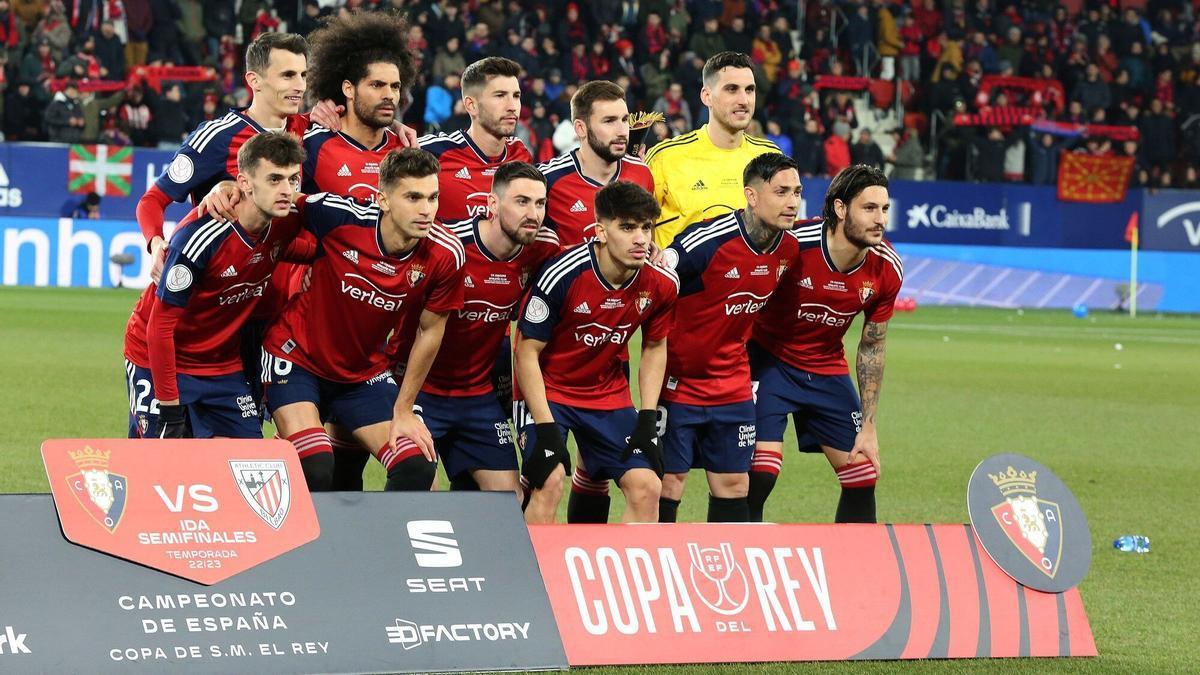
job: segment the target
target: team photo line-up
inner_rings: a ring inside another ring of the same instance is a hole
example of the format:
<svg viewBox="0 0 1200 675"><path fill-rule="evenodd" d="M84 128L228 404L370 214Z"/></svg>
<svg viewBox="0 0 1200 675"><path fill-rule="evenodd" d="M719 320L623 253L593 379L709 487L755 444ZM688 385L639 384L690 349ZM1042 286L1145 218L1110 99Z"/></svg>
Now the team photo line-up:
<svg viewBox="0 0 1200 675"><path fill-rule="evenodd" d="M152 279L129 318L124 347L131 438L262 438L265 418L296 448L309 490L363 490L363 471L372 456L386 469L386 490L431 490L441 463L452 490L514 491L530 523L553 523L566 492L568 523L608 522L610 481L624 493L624 522L674 522L690 469L703 468L709 485L709 522L758 522L780 471L789 415L800 451L825 454L841 487L836 522L875 522L875 486L881 471L877 424L887 327L903 277L901 259L885 238L889 180L873 166L852 165L834 176L818 218L799 219L802 189L797 164L770 142L745 133L754 115L755 83L750 57L733 51L716 54L702 68L707 124L643 150L644 116L631 120L623 88L606 80L582 84L569 103L578 147L538 166L513 133L521 113L520 65L495 56L471 63L460 76L469 129L418 137L396 117L417 65L404 40L405 20L383 13L334 17L309 36L264 32L247 47L245 80L253 103L197 127L139 202L136 216L154 263ZM858 313L865 315L856 355L856 389L842 341ZM168 237L163 233L166 206L189 199L195 206ZM629 344L640 328L639 359L630 360ZM574 463L565 443L570 434L579 448Z"/></svg>

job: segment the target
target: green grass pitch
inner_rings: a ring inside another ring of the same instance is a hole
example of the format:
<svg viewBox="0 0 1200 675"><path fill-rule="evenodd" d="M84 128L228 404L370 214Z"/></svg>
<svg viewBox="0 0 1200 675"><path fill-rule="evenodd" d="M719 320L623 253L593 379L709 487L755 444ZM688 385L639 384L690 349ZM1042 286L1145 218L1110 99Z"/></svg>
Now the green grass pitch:
<svg viewBox="0 0 1200 675"><path fill-rule="evenodd" d="M1089 520L1094 547L1092 570L1081 588L1101 656L1095 659L798 664L637 669L658 672L1021 672L1193 672L1200 668L1200 650L1194 638L1200 625L1200 562L1200 445L1195 425L1200 394L1200 319L1192 317L1127 317L1101 313L1080 321L1065 311L1047 312L923 307L913 314L898 314L891 324L881 411L882 479L878 490L879 518L890 523L966 522L965 485L972 468L987 455L1003 452L1026 453L1052 468L1075 492ZM0 288L0 492L45 492L48 488L38 453L40 442L51 437L122 437L125 432L127 404L121 351L123 328L136 296L129 291ZM766 508L775 521L826 522L832 520L838 489L824 458L787 452L780 484ZM702 520L706 505L703 476L694 475L680 511L681 520ZM1121 554L1110 548L1113 537L1128 533L1150 535L1153 551L1149 555ZM382 487L382 473L375 468L367 481L374 490ZM860 573L870 575L869 560Z"/></svg>

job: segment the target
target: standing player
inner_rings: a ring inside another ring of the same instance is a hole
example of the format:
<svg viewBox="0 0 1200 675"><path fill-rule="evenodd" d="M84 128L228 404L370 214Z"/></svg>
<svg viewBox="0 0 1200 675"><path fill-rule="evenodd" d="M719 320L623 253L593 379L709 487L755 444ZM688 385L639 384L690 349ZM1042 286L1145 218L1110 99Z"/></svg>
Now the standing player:
<svg viewBox="0 0 1200 675"><path fill-rule="evenodd" d="M263 372L268 406L281 434L297 447L310 490L329 490L332 481L335 457L321 422L332 417L361 444L372 448L388 472L386 489L429 490L435 472L434 452L427 428L413 413L413 403L439 347L449 313L462 307L462 268L465 253L458 239L434 221L438 200L438 163L429 153L416 149L393 150L381 163L377 204L365 204L325 193L311 196L299 205L306 226L319 241L309 289L295 297L267 333L263 348ZM418 315L418 328L398 393L383 350L390 333L411 315Z"/></svg>
<svg viewBox="0 0 1200 675"><path fill-rule="evenodd" d="M313 126L303 137L308 159L304 165L302 190L307 194L326 192L374 202L377 194L380 165L389 151L405 146L404 142L392 129L405 86L414 82L416 75L413 56L398 36L407 34L407 25L402 18L387 13L352 13L333 19L308 37L314 64L309 83L315 99L330 101L341 110L338 132L322 126ZM335 456L332 489L362 491L364 470L371 448L363 448L334 424L328 429Z"/></svg>
<svg viewBox="0 0 1200 675"><path fill-rule="evenodd" d="M237 156L241 145L254 135L268 129L282 129L301 136L307 128L307 119L299 113L306 88L307 68L307 44L304 38L295 34L267 32L260 34L246 50L246 83L254 98L247 109L231 111L220 118L203 123L191 134L177 152L164 172L141 198L136 209L136 217L155 262L152 277L157 278L166 245L163 235L164 213L169 204L190 197L193 204L198 204L208 191L221 181L231 179L237 172Z"/></svg>
<svg viewBox="0 0 1200 675"><path fill-rule="evenodd" d="M565 248L593 238L596 219L594 212L594 196L601 187L617 180L631 181L653 193L654 183L648 168L638 159L626 155L629 139L629 114L624 90L612 82L597 80L582 85L571 98L571 108L575 132L581 146L538 166L546 176L548 187L546 226L555 230ZM573 473L571 492L568 503L568 523L607 522L610 505L608 481L591 479L584 466L577 464Z"/></svg>
<svg viewBox="0 0 1200 675"><path fill-rule="evenodd" d="M749 160L760 154L781 151L772 142L744 133L754 116L756 89L752 60L745 54L728 51L713 55L703 66L701 100L709 110L709 122L698 129L655 145L645 157L653 176L656 197L664 209L656 231L655 243L664 250L686 225L745 207L742 173Z"/></svg>
<svg viewBox="0 0 1200 675"><path fill-rule="evenodd" d="M417 399L418 412L429 429L453 490L515 491L518 487L517 461L508 420L509 411L502 408L494 391L491 376L498 352L507 344L506 331L533 273L561 250L554 232L542 226L546 205L546 180L533 165L523 162L507 162L496 171L487 203L489 217L479 216L448 226L461 241L466 253L463 307L449 316L441 348ZM402 335L400 340L393 339L390 355L408 354L408 336ZM403 362L396 364L395 372L402 372Z"/></svg>
<svg viewBox="0 0 1200 675"><path fill-rule="evenodd" d="M237 185L243 196L236 208L236 219L224 222L192 213L180 223L170 241L161 287L152 283L144 292L129 321L125 339L126 366L129 379L131 437L225 437L262 438L259 416L241 363L239 330L258 304L278 262L300 229L297 217L287 218L298 185L303 152L296 137L282 132L268 132L254 137L239 147Z"/></svg>
<svg viewBox="0 0 1200 675"><path fill-rule="evenodd" d="M315 99L329 101L344 110L339 119L340 131L314 125L303 137L307 158L304 168L302 190L307 194L326 192L353 197L361 201L373 201L377 192L380 163L390 150L404 147L404 142L392 129L405 86L414 83L416 74L413 56L397 36L407 34L407 24L402 18L386 13L352 13L333 20L311 34L309 40L313 62L309 84Z"/></svg>
<svg viewBox="0 0 1200 675"><path fill-rule="evenodd" d="M425 135L418 139L419 147L434 154L441 164L440 185L442 196L437 216L441 222L454 222L485 214L492 176L500 164L509 161L532 162L532 157L523 143L513 135L521 113L520 66L513 61L500 57L486 57L469 65L462 74L461 87L464 106L471 120L466 132L441 133Z"/></svg>
<svg viewBox="0 0 1200 675"><path fill-rule="evenodd" d="M581 144L579 148L560 155L538 167L546 176L548 191L546 225L556 231L563 247L570 247L591 238L596 221L593 204L595 192L612 181L621 180L634 182L653 194L654 182L651 173L642 160L626 155L630 135L629 116L624 89L609 81L597 80L583 84L571 98L571 112L576 136Z"/></svg>
<svg viewBox="0 0 1200 675"><path fill-rule="evenodd" d="M889 207L887 176L875 168L859 164L840 171L828 187L823 210L824 223L796 230L801 244L800 261L785 277L757 321L751 346L752 375L756 383L757 441L750 477L749 500L752 520L762 521L764 503L772 490L782 464L783 435L789 413L794 418L800 451L824 452L843 487L834 522L876 522L874 491L880 468L876 415L883 376L887 325L904 276L899 256L883 236ZM866 316L857 351L858 395L850 379L842 339L858 312Z"/></svg>
<svg viewBox="0 0 1200 675"><path fill-rule="evenodd" d="M679 275L681 287L676 313L687 321L678 323L669 339L668 360L662 410L665 424L663 443L665 473L659 511L659 522L675 522L688 471L695 466L705 468L710 489L708 522L745 522L750 518L747 504L748 476L755 443L755 411L746 346L757 313L765 305L786 270L794 266L800 247L791 232L800 204L801 186L797 163L779 152L755 156L745 167L743 181L748 208L688 226L663 254Z"/></svg>
<svg viewBox="0 0 1200 675"><path fill-rule="evenodd" d="M562 481L571 465L564 438L568 431L575 435L581 459L595 479L616 481L626 497L625 522L656 522L662 461L657 435L657 406L666 364L667 339L673 320L679 281L673 271L647 264L658 205L651 194L638 186L621 180L603 187L594 197L598 220L595 242L571 248L548 263L537 278L517 328L516 373L524 401L515 414L523 457L522 474L531 488L525 516L529 523L553 523L562 494ZM641 408L635 411L619 357L637 327L642 327L642 354L639 369Z"/></svg>

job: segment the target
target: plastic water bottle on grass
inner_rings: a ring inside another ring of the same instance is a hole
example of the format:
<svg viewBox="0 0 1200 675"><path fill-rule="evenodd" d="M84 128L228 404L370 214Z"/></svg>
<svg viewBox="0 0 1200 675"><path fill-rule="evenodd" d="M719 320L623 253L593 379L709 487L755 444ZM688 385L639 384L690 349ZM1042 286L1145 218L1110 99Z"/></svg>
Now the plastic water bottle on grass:
<svg viewBox="0 0 1200 675"><path fill-rule="evenodd" d="M1113 544L1114 548L1120 551L1125 552L1147 553L1150 552L1150 541L1148 537L1139 535L1124 535L1114 540Z"/></svg>

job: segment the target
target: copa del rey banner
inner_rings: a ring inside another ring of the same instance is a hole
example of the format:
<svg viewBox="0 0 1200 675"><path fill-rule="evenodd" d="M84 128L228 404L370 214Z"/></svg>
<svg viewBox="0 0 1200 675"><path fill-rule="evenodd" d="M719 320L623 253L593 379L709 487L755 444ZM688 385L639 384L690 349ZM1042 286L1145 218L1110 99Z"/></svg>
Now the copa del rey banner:
<svg viewBox="0 0 1200 675"><path fill-rule="evenodd" d="M531 536L571 666L667 663L1096 655L1094 642L1077 588L1054 595L1019 586L982 551L969 525L738 525L676 524L636 526L610 525L531 526Z"/></svg>
<svg viewBox="0 0 1200 675"><path fill-rule="evenodd" d="M311 541L319 536L319 525L294 447L285 441L217 439L197 440L59 439L44 442L41 451L65 538L77 544L204 584L214 584Z"/></svg>

